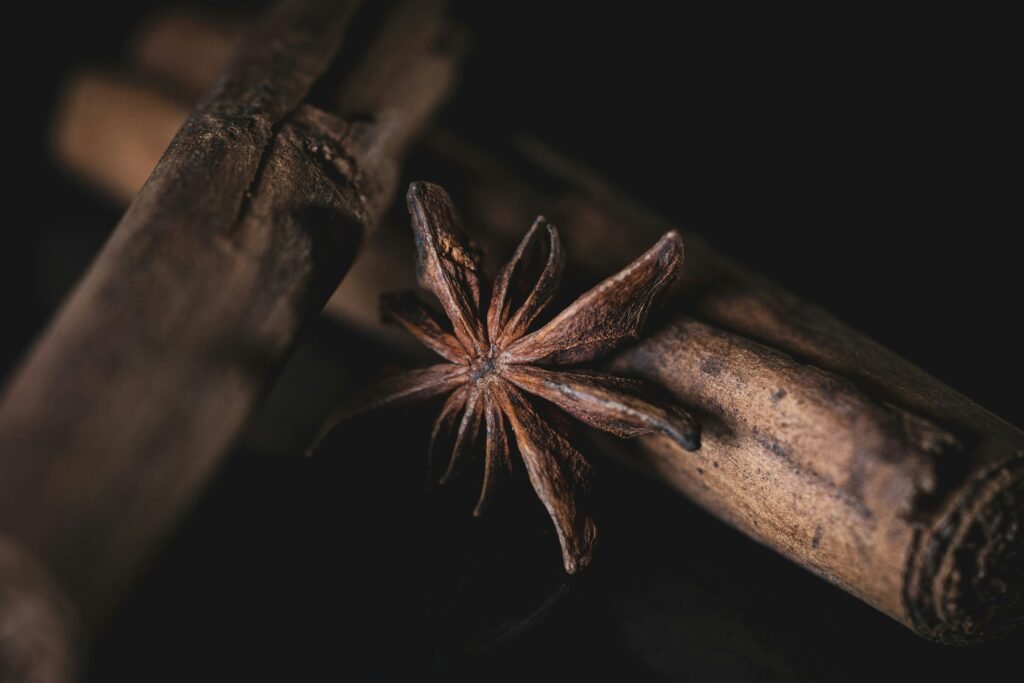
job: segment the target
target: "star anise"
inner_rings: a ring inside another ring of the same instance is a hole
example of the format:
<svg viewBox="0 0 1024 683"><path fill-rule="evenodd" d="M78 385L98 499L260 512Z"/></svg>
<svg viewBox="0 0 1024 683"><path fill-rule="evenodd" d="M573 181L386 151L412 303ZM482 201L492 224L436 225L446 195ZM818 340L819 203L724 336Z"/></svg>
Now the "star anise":
<svg viewBox="0 0 1024 683"><path fill-rule="evenodd" d="M437 185L418 181L410 186L407 197L415 237L418 283L437 297L451 324L450 330L411 292L385 295L381 301L383 315L406 329L447 362L386 378L359 395L329 421L322 435L342 420L378 408L451 393L434 424L430 448L431 454L441 434L455 432L454 448L442 483L452 476L485 428L486 442L483 484L474 514L480 515L499 477L512 467L506 421L511 427L532 486L555 524L567 573L572 573L589 563L596 534L594 521L576 498L587 489L591 466L554 422L544 418L528 394L547 401L589 425L625 438L660 431L691 451L699 447L699 425L693 417L674 405L652 402L640 381L590 371L547 369L591 361L636 338L654 303L680 275L684 245L676 231L666 233L652 248L620 272L597 285L537 331L527 331L556 293L565 260L556 228L539 216L495 281L484 316L485 286L481 276L481 251L462 233L459 217L447 193Z"/></svg>

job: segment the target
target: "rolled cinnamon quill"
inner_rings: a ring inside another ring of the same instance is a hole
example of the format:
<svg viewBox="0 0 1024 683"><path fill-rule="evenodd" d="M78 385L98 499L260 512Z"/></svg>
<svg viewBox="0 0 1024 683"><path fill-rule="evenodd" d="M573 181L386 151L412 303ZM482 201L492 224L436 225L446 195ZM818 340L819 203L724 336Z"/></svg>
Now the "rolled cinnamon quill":
<svg viewBox="0 0 1024 683"><path fill-rule="evenodd" d="M645 437L626 457L740 530L931 639L951 643L977 642L1019 626L1024 617L1024 433L877 343L769 281L745 270L699 237L682 229L687 251L683 281L671 304L678 312L611 363L616 372L646 377L668 389L681 404L704 410L705 438L700 452L690 453L655 437ZM628 200L595 174L532 143L523 149L536 168L563 183L563 190L543 197L459 145L433 145L467 170L463 176L477 202L471 220L483 222L491 215L519 222L540 204L563 231L569 253L601 273L610 254L638 253L647 239L675 226Z"/></svg>

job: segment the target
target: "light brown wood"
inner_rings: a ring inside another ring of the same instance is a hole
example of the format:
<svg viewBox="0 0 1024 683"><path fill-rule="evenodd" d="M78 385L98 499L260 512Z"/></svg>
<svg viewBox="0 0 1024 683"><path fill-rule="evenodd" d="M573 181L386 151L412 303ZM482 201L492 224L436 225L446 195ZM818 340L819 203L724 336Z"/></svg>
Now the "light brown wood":
<svg viewBox="0 0 1024 683"><path fill-rule="evenodd" d="M191 106L167 95L161 90L107 71L95 70L82 70L69 79L56 109L51 144L55 154L70 171L119 203L127 205L145 182L190 112Z"/></svg>

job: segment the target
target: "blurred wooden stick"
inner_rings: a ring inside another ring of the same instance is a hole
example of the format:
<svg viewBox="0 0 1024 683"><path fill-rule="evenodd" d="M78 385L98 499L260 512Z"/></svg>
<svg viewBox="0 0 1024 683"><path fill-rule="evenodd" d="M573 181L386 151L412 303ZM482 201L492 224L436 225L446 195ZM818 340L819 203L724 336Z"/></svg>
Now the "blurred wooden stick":
<svg viewBox="0 0 1024 683"><path fill-rule="evenodd" d="M403 2L385 21L386 60L374 47L355 71L375 84L358 119L351 122L302 103L334 58L358 2L285 0L256 27L170 143L101 252L6 387L0 405L0 534L6 556L33 555L46 567L88 628L106 613L219 464L291 348L302 323L321 309L391 199L403 148L422 127L452 85L456 55L435 49L441 27L440 2ZM30 670L7 658L29 650L16 641L26 634L4 623L21 615L6 598L0 607L0 636L15 639L0 644L0 672ZM426 56L435 64L428 78L387 84L396 60L417 65ZM159 100L147 97L129 102L128 114L146 115ZM126 103L109 84L101 94L119 111ZM160 147L132 147L129 142L118 155L118 161ZM27 591L50 582L19 582ZM161 137L175 126L167 119ZM148 122L133 130L152 132ZM94 135L89 125L77 134Z"/></svg>
<svg viewBox="0 0 1024 683"><path fill-rule="evenodd" d="M0 409L0 514L5 530L35 549L53 567L65 588L84 612L96 615L124 582L143 551L174 516L227 447L304 315L324 293L321 279L338 280L369 225L353 186L335 185L322 158L305 152L309 135L322 132L341 141L349 134L346 124L320 112L296 109L334 55L356 4L300 3L284 3L265 20L180 130L89 270L7 386ZM322 250L332 263L320 274L311 257Z"/></svg>
<svg viewBox="0 0 1024 683"><path fill-rule="evenodd" d="M615 360L620 370L648 376L666 386L681 401L704 409L708 425L706 445L694 456L652 437L627 457L749 534L925 635L952 643L979 640L1016 625L1024 612L1024 559L1019 551L1024 492L1024 434L824 312L738 266L695 235L686 234L687 260L678 310L665 326ZM536 143L525 141L522 150L539 175L547 175L564 189L545 195L453 136L435 130L425 144L435 168L459 187L468 221L499 240L518 235L540 211L558 222L573 262L598 274L615 269L670 226L661 217L631 202L603 179ZM363 272L361 295L331 309L372 329L376 305L375 291L395 272L402 245L393 241L380 244L377 259ZM57 147L70 160L72 147L96 142L72 135ZM62 122L77 119L89 102L67 107ZM87 172L96 177L114 171L94 161ZM129 165L123 167L122 185L127 186ZM114 125L99 139L115 136Z"/></svg>

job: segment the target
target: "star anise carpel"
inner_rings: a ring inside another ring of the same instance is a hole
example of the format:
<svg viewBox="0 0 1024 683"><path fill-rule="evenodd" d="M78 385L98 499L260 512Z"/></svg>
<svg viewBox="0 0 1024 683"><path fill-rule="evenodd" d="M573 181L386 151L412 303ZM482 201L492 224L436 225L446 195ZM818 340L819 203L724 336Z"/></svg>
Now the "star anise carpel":
<svg viewBox="0 0 1024 683"><path fill-rule="evenodd" d="M536 331L529 329L557 292L565 259L557 230L542 217L538 217L488 291L482 273L481 251L463 234L457 212L447 193L437 185L420 182L411 184L407 196L417 251L416 275L419 285L437 296L450 327L411 292L384 295L381 304L384 317L402 326L446 361L384 379L350 401L327 423L323 435L340 421L372 409L449 394L434 425L430 448L432 454L441 436L454 434L454 446L442 483L466 461L481 433L485 434L484 481L474 514L481 514L501 476L512 468L510 428L532 486L553 520L561 544L565 570L571 574L590 561L597 528L580 499L587 489L591 467L558 425L544 416L551 404L588 425L625 438L660 431L691 451L699 447L699 425L691 415L671 403L650 400L651 391L637 380L571 367L592 361L637 338L651 308L680 275L684 246L677 232L668 232L649 250L623 270L594 287Z"/></svg>

